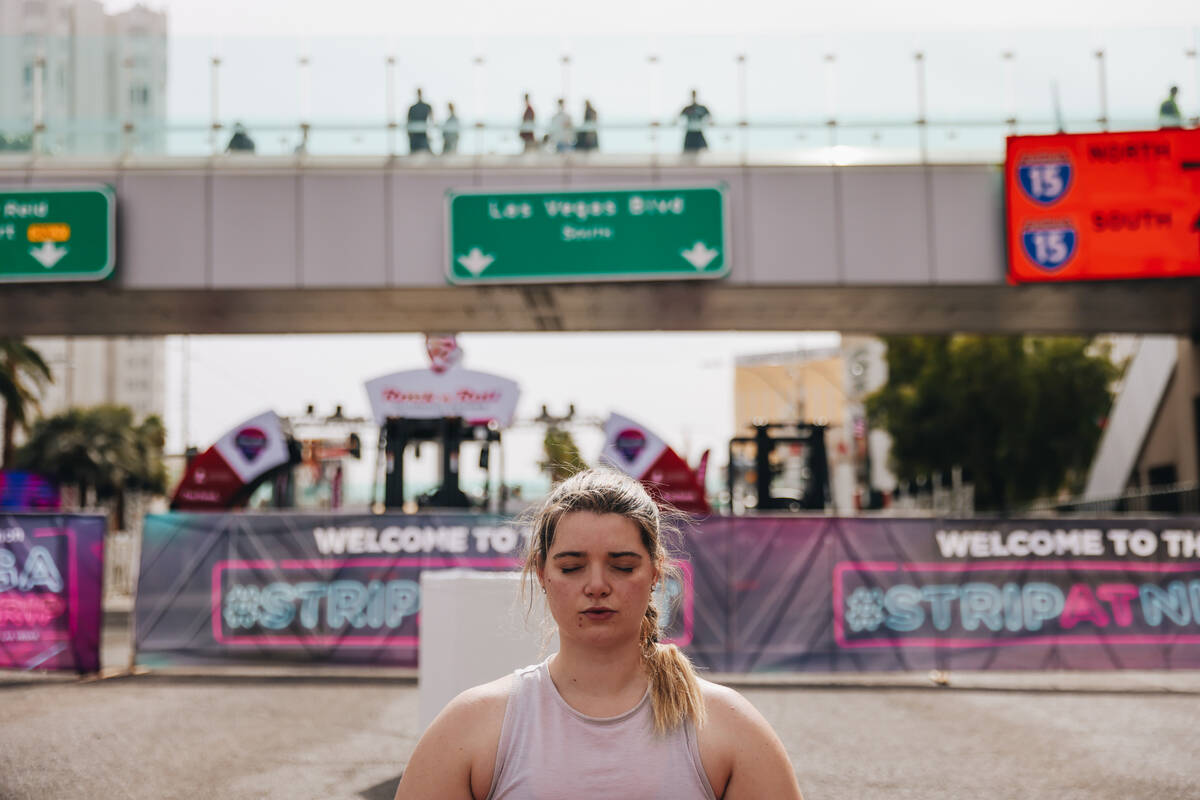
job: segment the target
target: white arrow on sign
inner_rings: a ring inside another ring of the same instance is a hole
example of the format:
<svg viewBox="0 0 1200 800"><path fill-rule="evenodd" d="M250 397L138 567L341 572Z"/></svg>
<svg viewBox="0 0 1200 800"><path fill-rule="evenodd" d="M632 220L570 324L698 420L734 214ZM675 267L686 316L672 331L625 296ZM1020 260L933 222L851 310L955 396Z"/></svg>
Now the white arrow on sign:
<svg viewBox="0 0 1200 800"><path fill-rule="evenodd" d="M719 252L714 249L708 249L704 243L697 241L690 250L682 250L681 255L698 270L702 270L718 256Z"/></svg>
<svg viewBox="0 0 1200 800"><path fill-rule="evenodd" d="M40 247L36 247L30 248L30 254L47 269L51 269L67 254L68 250L66 247L59 247L51 241L47 240L42 243Z"/></svg>
<svg viewBox="0 0 1200 800"><path fill-rule="evenodd" d="M496 259L493 256L484 254L478 247L471 249L467 255L458 257L457 261L474 276L478 276L482 272Z"/></svg>

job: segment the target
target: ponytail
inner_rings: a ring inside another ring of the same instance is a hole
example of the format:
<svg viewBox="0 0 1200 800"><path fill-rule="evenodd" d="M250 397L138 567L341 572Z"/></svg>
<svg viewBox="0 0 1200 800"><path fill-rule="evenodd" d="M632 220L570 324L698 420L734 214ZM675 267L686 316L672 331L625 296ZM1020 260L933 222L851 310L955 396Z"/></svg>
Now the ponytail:
<svg viewBox="0 0 1200 800"><path fill-rule="evenodd" d="M652 599L641 622L640 639L642 659L650 685L651 705L656 733L663 734L676 728L689 718L698 729L705 722L705 708L698 677L689 659L674 644L659 644L658 612Z"/></svg>

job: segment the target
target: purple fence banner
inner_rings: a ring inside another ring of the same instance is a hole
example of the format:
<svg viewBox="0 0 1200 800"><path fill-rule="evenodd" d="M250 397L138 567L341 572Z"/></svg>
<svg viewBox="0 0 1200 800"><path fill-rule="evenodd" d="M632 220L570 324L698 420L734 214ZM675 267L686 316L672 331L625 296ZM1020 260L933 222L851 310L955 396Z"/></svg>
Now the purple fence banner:
<svg viewBox="0 0 1200 800"><path fill-rule="evenodd" d="M697 662L712 669L731 672L959 669L1149 669L1200 668L1200 519L1081 520L1077 519L986 519L709 518L685 542L697 579L696 636L690 652Z"/></svg>
<svg viewBox="0 0 1200 800"><path fill-rule="evenodd" d="M525 545L524 534L505 517L454 513L404 515L171 513L146 517L134 620L136 663L147 666L247 663L318 663L417 666L421 602L420 575L424 570L454 568L513 570L519 568ZM663 624L666 640L685 645L692 633L686 615L694 605L689 566L684 564L683 580L662 582L657 594L661 604L678 606L679 612Z"/></svg>
<svg viewBox="0 0 1200 800"><path fill-rule="evenodd" d="M1079 520L712 517L696 521L677 544L682 579L662 582L655 598L664 623L663 639L682 646L699 666L718 672L1200 668L1200 519ZM495 570L519 566L525 535L503 517L433 512L419 515L207 514L151 515L146 521L135 620L137 663L324 662L415 666L418 660L421 571L453 567Z"/></svg>
<svg viewBox="0 0 1200 800"><path fill-rule="evenodd" d="M134 628L137 664L148 665L294 662L417 666L421 599L419 581L422 570L455 567L489 570L514 569L524 546L519 534L503 518L460 514L395 515L245 514L174 513L146 517Z"/></svg>
<svg viewBox="0 0 1200 800"><path fill-rule="evenodd" d="M46 514L0 514L0 668L23 670L73 670L81 673L96 672L100 669L100 638L105 520L103 516Z"/></svg>

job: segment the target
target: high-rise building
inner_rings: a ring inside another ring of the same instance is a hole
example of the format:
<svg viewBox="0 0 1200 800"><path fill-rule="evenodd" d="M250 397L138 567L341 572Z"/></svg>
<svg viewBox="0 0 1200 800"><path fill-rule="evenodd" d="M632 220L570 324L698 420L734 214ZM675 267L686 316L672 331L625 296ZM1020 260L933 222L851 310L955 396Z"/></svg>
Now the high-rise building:
<svg viewBox="0 0 1200 800"><path fill-rule="evenodd" d="M7 149L26 149L34 145L50 153L91 154L128 152L162 152L165 148L167 44L166 15L139 5L123 13L109 15L98 0L0 0L0 133ZM45 128L33 137L39 119Z"/></svg>
<svg viewBox="0 0 1200 800"><path fill-rule="evenodd" d="M166 366L166 340L162 337L30 337L26 341L38 351L51 369L55 380L42 393L40 401L42 414L48 416L72 407L84 407L102 404L129 405L137 420L153 414L163 418L166 408L165 370Z"/></svg>

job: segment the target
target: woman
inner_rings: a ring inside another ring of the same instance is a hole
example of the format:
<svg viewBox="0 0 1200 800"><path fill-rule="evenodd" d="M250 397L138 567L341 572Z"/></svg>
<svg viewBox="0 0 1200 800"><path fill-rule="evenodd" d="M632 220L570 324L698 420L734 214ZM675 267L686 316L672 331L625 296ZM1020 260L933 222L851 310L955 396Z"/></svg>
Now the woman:
<svg viewBox="0 0 1200 800"><path fill-rule="evenodd" d="M735 691L700 679L677 647L658 643L658 614L652 602L654 587L675 569L663 545L659 509L638 481L615 472L595 470L581 472L557 486L535 517L523 574L527 582L536 580L557 625L560 650L547 661L462 693L441 712L420 740L404 772L396 800L523 800L587 797L639 800L744 799L799 800L800 792L786 752L766 720Z"/></svg>

